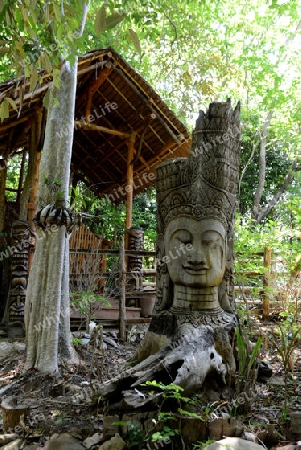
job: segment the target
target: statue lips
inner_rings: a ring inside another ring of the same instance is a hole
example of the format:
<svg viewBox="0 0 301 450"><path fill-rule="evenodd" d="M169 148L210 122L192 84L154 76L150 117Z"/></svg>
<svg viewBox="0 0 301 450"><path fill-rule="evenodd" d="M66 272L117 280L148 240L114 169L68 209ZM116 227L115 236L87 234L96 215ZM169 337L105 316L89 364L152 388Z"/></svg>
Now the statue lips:
<svg viewBox="0 0 301 450"><path fill-rule="evenodd" d="M206 271L210 269L210 267L201 263L195 263L197 264L184 265L182 266L185 271L190 275L194 275L198 276L200 275L204 275Z"/></svg>

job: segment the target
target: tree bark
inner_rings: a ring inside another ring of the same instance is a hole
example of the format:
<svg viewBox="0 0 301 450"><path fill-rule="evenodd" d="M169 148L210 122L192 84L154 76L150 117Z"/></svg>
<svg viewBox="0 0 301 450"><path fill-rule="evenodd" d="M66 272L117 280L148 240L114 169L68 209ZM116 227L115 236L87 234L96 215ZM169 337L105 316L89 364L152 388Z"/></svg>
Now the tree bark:
<svg viewBox="0 0 301 450"><path fill-rule="evenodd" d="M263 208L259 211L258 211L256 219L257 223L261 223L264 219L271 211L273 208L277 203L282 195L286 190L288 186L292 184L294 177L294 172L300 169L297 168L297 163L294 161L291 167L291 168L287 174L284 181L272 198L266 207Z"/></svg>
<svg viewBox="0 0 301 450"><path fill-rule="evenodd" d="M58 371L59 360L63 359L69 363L77 362L76 354L71 344L69 299L69 245L66 225L54 225L37 230L37 243L31 272L29 278L25 309L25 323L27 346L27 353L25 369L35 368L44 373L53 373ZM70 173L70 166L74 128L74 119L75 99L77 80L77 59L72 67L68 61L62 61L60 76L60 88L53 87L50 97L50 103L46 125L44 146L42 154L39 184L39 207L42 208L51 202L54 206L59 202L62 208L67 208ZM81 26L83 30L88 7L86 2L83 6L83 17ZM60 131L63 127L65 131L64 136L60 137Z"/></svg>
<svg viewBox="0 0 301 450"><path fill-rule="evenodd" d="M263 195L265 179L266 171L266 148L268 133L269 128L272 117L272 111L269 111L267 116L263 124L262 130L262 134L260 142L259 165L259 175L258 184L254 198L251 214L251 217L256 221L259 211L259 207L262 196Z"/></svg>

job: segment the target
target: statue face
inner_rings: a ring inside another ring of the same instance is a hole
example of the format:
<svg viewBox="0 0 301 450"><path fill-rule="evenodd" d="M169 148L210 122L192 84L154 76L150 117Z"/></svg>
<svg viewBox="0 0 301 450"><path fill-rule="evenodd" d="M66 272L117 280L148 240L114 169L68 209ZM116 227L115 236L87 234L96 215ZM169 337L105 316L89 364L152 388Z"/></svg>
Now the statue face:
<svg viewBox="0 0 301 450"><path fill-rule="evenodd" d="M166 260L170 277L175 284L183 285L193 287L208 287L217 286L221 283L225 269L226 252L225 231L221 223L216 220L211 219L200 221L193 218L181 217L170 222L167 227L164 238Z"/></svg>

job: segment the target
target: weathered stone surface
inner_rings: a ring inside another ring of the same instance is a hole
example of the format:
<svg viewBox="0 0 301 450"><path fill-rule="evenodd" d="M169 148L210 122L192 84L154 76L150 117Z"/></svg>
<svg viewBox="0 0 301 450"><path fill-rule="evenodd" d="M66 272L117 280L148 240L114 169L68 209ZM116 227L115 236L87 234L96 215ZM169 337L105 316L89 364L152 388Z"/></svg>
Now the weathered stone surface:
<svg viewBox="0 0 301 450"><path fill-rule="evenodd" d="M257 359L258 367L258 374L257 379L260 381L268 381L271 376L272 378L272 366L266 361L259 359Z"/></svg>
<svg viewBox="0 0 301 450"><path fill-rule="evenodd" d="M279 386L283 386L285 385L283 377L275 376L273 376L273 378L272 376L268 382L269 385Z"/></svg>
<svg viewBox="0 0 301 450"><path fill-rule="evenodd" d="M98 450L123 450L126 448L126 444L122 438L117 434L115 436L110 439L111 440L104 443L104 444L98 447Z"/></svg>
<svg viewBox="0 0 301 450"><path fill-rule="evenodd" d="M251 442L257 442L256 439L256 437L254 433L244 431L243 436L244 439Z"/></svg>
<svg viewBox="0 0 301 450"><path fill-rule="evenodd" d="M100 435L97 433L96 433L92 436L87 438L83 441L83 445L84 445L86 449L90 449L93 445L95 445L99 443L101 439Z"/></svg>
<svg viewBox="0 0 301 450"><path fill-rule="evenodd" d="M14 441L13 441L8 444L0 448L3 450L20 450L23 444L23 440L22 439L18 439Z"/></svg>
<svg viewBox="0 0 301 450"><path fill-rule="evenodd" d="M25 350L25 343L21 342L12 342L14 343L3 341L0 345L0 360L5 358L12 353L21 352Z"/></svg>
<svg viewBox="0 0 301 450"><path fill-rule="evenodd" d="M53 435L48 444L47 449L48 450L85 450L85 448L80 442L80 441L66 433L59 435Z"/></svg>
<svg viewBox="0 0 301 450"><path fill-rule="evenodd" d="M244 440L240 438L234 437L228 437L224 439L211 444L208 446L206 446L204 450L226 450L230 448L234 450L262 450L263 448L262 446L249 441Z"/></svg>
<svg viewBox="0 0 301 450"><path fill-rule="evenodd" d="M17 439L18 437L19 436L15 433L5 433L7 434L0 435L0 446L2 446Z"/></svg>

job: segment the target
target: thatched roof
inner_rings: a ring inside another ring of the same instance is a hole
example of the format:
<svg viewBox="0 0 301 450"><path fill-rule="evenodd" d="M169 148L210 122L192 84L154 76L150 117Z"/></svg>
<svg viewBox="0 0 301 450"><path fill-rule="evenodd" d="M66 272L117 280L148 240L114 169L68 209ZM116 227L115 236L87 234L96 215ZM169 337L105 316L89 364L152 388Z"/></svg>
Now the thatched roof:
<svg viewBox="0 0 301 450"><path fill-rule="evenodd" d="M112 49L110 48L90 52L79 58L75 121L83 121L89 112L91 128L96 125L124 133L135 131L137 135L135 143L136 155L134 159L134 195L153 184L155 179L150 174L155 172L156 165L168 158L188 155L190 144L188 131L146 81ZM127 167L127 143L125 138L97 130L88 129L84 124L75 125L72 159L72 170L76 179L85 181L88 186L100 196L118 191L121 196L113 198L117 201L121 200L125 192ZM29 132L36 109L42 106L43 99L51 83L51 79L46 73L39 86L33 91L29 91L29 80L23 79L13 80L0 84L0 101L7 96L16 102L18 112L11 108L9 117L0 123L0 155L7 155L8 149L11 155L22 147L27 148L29 144Z"/></svg>

